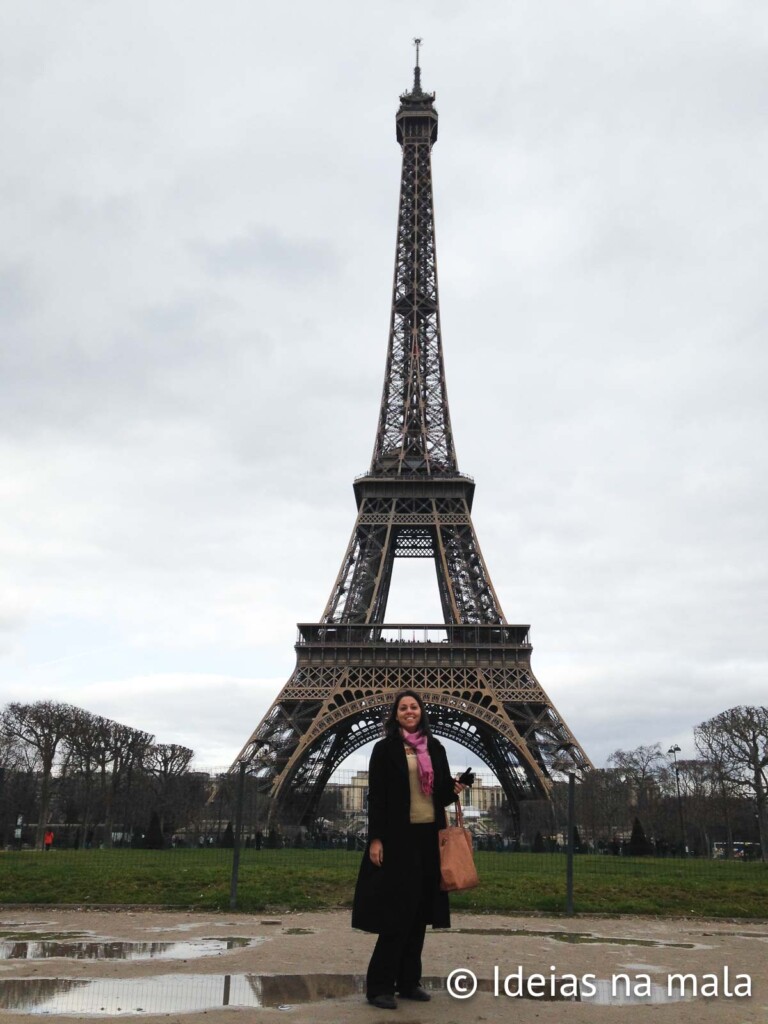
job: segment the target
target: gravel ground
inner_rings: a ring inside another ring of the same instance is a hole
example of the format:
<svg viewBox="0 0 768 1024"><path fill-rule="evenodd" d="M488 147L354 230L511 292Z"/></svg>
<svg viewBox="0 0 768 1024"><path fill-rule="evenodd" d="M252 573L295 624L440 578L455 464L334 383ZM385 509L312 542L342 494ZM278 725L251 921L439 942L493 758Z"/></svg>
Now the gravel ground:
<svg viewBox="0 0 768 1024"><path fill-rule="evenodd" d="M0 908L0 940L49 935L55 940L187 943L205 939L252 938L255 944L196 955L197 947L180 947L173 956L134 960L57 958L0 960L0 1005L10 1006L26 988L13 982L22 979L101 979L96 1005L74 1011L51 982L45 1020L108 1019L126 1019L129 1011L150 1024L217 1024L295 1022L342 1024L382 1020L405 1024L461 1024L515 1020L573 1024L657 1021L664 1024L710 1021L725 1024L768 1023L768 923L647 918L557 917L453 914L454 929L427 933L424 962L425 977L439 989L427 1005L401 1000L396 1012L371 1008L353 988L354 977L364 973L375 937L350 929L348 912L265 914L207 914L170 911ZM539 974L547 996L553 976L573 992L581 979L582 998L594 988L601 1001L508 997L504 992L504 977L511 988ZM467 999L454 998L444 989L448 975L466 967L480 979L479 990ZM668 999L668 976L680 972L694 975L700 992L696 997ZM2 1024L39 1024L45 1006L40 1001L37 1014L0 1009ZM629 975L639 1000L626 1002L624 981L616 980L617 1000L610 995L615 976ZM750 976L752 996L739 996L748 984L742 975ZM495 967L499 969L498 995L493 991ZM74 985L74 999L82 999L83 987Z"/></svg>

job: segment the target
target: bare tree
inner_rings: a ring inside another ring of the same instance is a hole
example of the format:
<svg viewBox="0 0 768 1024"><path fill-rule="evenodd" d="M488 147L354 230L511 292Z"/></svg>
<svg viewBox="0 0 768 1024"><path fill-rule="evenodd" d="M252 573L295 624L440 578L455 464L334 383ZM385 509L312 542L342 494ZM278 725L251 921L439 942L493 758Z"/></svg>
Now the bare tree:
<svg viewBox="0 0 768 1024"><path fill-rule="evenodd" d="M617 834L628 832L631 822L629 811L629 785L619 768L597 769L586 774L576 789L577 819L581 824L586 838L592 842L596 848L608 849Z"/></svg>
<svg viewBox="0 0 768 1024"><path fill-rule="evenodd" d="M183 775L187 770L195 752L188 747L176 744L153 744L147 749L144 761L145 770L155 777L163 781Z"/></svg>
<svg viewBox="0 0 768 1024"><path fill-rule="evenodd" d="M689 836L694 851L710 856L711 850L711 840L708 829L713 801L713 786L709 767L705 761L696 759L677 760L677 778L680 789L680 795L670 793L668 808L671 812L672 804L676 805L676 816L687 841Z"/></svg>
<svg viewBox="0 0 768 1024"><path fill-rule="evenodd" d="M36 837L36 844L42 845L43 837L48 822L53 768L59 746L71 730L73 708L69 705L51 701L39 701L29 704L14 702L7 705L3 714L3 732L8 737L19 741L33 752L38 761L41 780L40 801Z"/></svg>
<svg viewBox="0 0 768 1024"><path fill-rule="evenodd" d="M721 773L724 779L749 791L755 800L762 861L768 861L768 706L738 706L723 712L700 724L694 731L696 746L703 757Z"/></svg>
<svg viewBox="0 0 768 1024"><path fill-rule="evenodd" d="M5 710L0 715L0 849L6 841L6 830L8 830L8 838L12 834L11 830L17 817L21 812L15 783L23 763L23 754L21 745L16 737L6 733L3 722Z"/></svg>
<svg viewBox="0 0 768 1024"><path fill-rule="evenodd" d="M137 769L141 767L146 752L154 739L153 735L107 719L98 719L95 725L95 759L98 769L104 806L104 844L107 848L112 846L113 826L116 809L117 797L130 788L132 779ZM124 819L122 832L128 823Z"/></svg>
<svg viewBox="0 0 768 1024"><path fill-rule="evenodd" d="M153 779L157 802L156 809L160 817L161 825L165 826L170 815L174 815L178 808L180 793L179 781L185 776L195 752L186 746L175 744L153 744L146 749L143 765L144 770Z"/></svg>
<svg viewBox="0 0 768 1024"><path fill-rule="evenodd" d="M651 745L638 747L628 751L616 750L608 758L608 763L617 768L634 788L638 805L642 809L643 801L647 799L649 794L658 784L668 767L658 742Z"/></svg>
<svg viewBox="0 0 768 1024"><path fill-rule="evenodd" d="M0 715L0 769L11 771L20 770L24 764L24 759L22 747L18 738L6 729L5 723L6 709Z"/></svg>
<svg viewBox="0 0 768 1024"><path fill-rule="evenodd" d="M94 789L100 762L100 753L103 737L109 733L110 721L81 708L74 708L70 733L66 739L66 762L70 776L78 780L79 795L82 801L81 812L83 841L87 843L94 810Z"/></svg>
<svg viewBox="0 0 768 1024"><path fill-rule="evenodd" d="M2 837L21 814L26 821L37 821L36 842L41 842L48 821L54 812L53 777L57 779L56 792L68 821L78 821L86 845L91 839L97 823L103 821L105 846L112 844L113 826L120 814L121 832L128 832L146 816L148 800L154 798L160 811L183 817L189 816L199 797L200 783L188 771L194 751L180 744L155 744L153 735L74 706L47 701L26 704L12 703L0 709L0 833Z"/></svg>
<svg viewBox="0 0 768 1024"><path fill-rule="evenodd" d="M648 833L657 837L662 826L662 819L660 795L669 782L669 767L658 742L648 746L639 746L630 751L618 750L609 755L608 761L625 780L631 794L630 807L630 819L639 816Z"/></svg>

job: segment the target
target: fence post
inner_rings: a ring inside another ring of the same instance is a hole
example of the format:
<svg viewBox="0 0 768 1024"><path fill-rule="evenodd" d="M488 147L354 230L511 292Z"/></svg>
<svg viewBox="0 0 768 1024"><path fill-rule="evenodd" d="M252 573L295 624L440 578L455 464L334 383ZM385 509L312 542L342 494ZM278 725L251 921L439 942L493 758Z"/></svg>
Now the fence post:
<svg viewBox="0 0 768 1024"><path fill-rule="evenodd" d="M247 764L246 760L240 760L239 765L239 771L237 785L232 867L229 908L234 911L237 907L237 895L241 837L243 812L245 775Z"/></svg>
<svg viewBox="0 0 768 1024"><path fill-rule="evenodd" d="M574 842L575 820L575 776L573 772L568 772L568 800L567 823L567 848L566 891L566 916L574 916L573 876L574 872Z"/></svg>

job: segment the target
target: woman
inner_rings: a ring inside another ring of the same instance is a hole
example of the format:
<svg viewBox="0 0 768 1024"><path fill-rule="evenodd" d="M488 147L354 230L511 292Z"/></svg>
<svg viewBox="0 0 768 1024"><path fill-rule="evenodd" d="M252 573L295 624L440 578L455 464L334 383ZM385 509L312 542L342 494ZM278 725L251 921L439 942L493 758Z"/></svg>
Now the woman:
<svg viewBox="0 0 768 1024"><path fill-rule="evenodd" d="M368 1002L380 1008L396 1009L395 990L404 998L427 1002L429 995L421 986L421 956L427 923L435 927L450 927L448 895L440 890L438 832L446 823L444 807L454 801L465 787L451 777L445 750L432 734L422 700L413 690L403 690L396 695L384 728L385 735L373 748L369 765L368 842L359 873L353 902L352 927L379 934L369 965L366 992Z"/></svg>

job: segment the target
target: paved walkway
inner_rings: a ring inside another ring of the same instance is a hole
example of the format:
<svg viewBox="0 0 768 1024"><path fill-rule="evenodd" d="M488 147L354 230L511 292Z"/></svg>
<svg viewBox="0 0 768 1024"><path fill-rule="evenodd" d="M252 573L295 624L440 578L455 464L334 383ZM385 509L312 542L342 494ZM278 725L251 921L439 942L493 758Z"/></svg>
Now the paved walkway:
<svg viewBox="0 0 768 1024"><path fill-rule="evenodd" d="M401 1024L462 1024L503 1021L573 1024L625 1022L768 1024L768 923L641 918L487 916L454 914L454 929L428 933L424 960L426 977L435 990L430 1004L401 1003L396 1012L373 1009L354 989L365 969L375 937L350 930L348 912L259 915L140 911L37 910L0 909L0 941L50 935L54 941L108 939L128 942L195 942L202 939L253 938L255 943L198 956L194 945L146 960L88 959L61 958L0 960L0 1006L26 996L31 978L50 1001L45 1020L72 1020L61 1013L88 990L87 979L98 984L92 1009L101 1020L116 1018L99 1009L141 1010L138 1019L151 1024L274 1024L289 1021L317 1024L349 1024L381 1020ZM0 1009L1 1024L40 1024L43 996L36 1015ZM478 980L478 991L469 998L453 998L445 989L448 976L464 992L473 982L469 970ZM504 992L504 978L512 994L527 985L532 989L527 998L512 998ZM680 999L678 973L687 973L685 998ZM552 998L578 993L579 1001ZM44 979L74 979L75 985ZM85 1010L68 1010L85 1020ZM752 996L740 996L750 986Z"/></svg>

